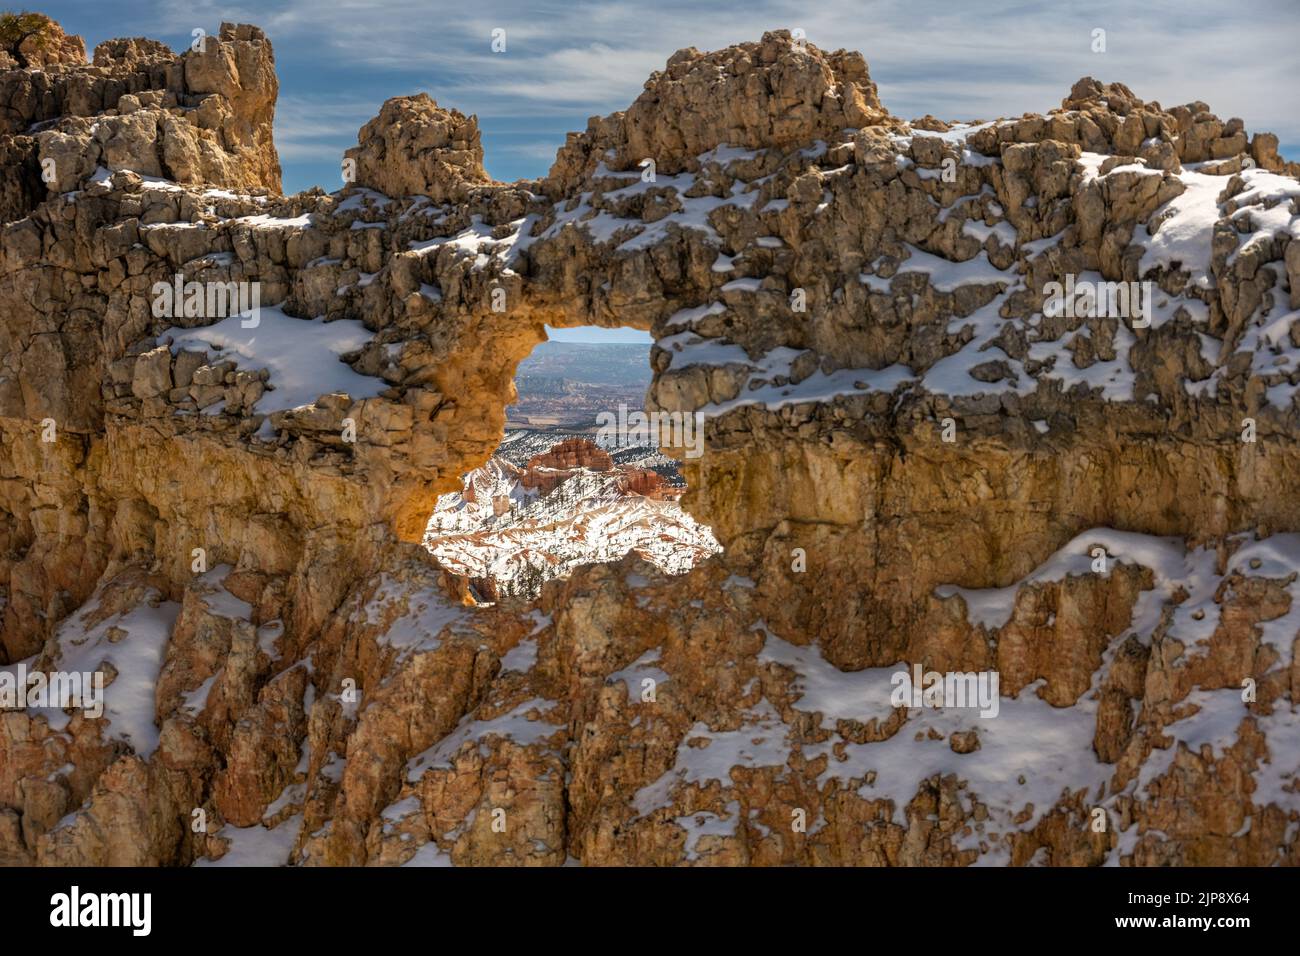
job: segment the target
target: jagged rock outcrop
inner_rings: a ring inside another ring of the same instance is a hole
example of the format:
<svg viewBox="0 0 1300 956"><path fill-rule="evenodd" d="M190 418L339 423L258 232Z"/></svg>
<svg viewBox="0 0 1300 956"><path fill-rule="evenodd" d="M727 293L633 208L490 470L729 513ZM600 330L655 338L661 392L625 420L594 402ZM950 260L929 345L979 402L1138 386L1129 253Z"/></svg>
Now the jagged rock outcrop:
<svg viewBox="0 0 1300 956"><path fill-rule="evenodd" d="M469 199L471 188L492 182L483 167L483 154L476 117L466 117L458 111L441 109L427 94L392 98L384 103L379 114L362 128L358 136L358 146L345 151L345 159L354 161L356 184L395 197L423 195L438 203L462 203Z"/></svg>
<svg viewBox="0 0 1300 956"><path fill-rule="evenodd" d="M827 53L780 32L716 53L678 52L631 106L572 136L540 183L487 182L475 122L418 97L393 100L358 136L355 186L279 199L267 164L239 182L212 180L239 150L269 158L270 44L244 26L226 29L208 52L174 58L137 41L100 46L94 66L3 73L5 102L33 102L1 144L12 169L59 151L59 189L7 195L0 279L0 647L7 662L112 668L105 719L21 709L0 715L0 858L10 861L182 864L222 856L304 864L415 863L911 864L1294 863L1300 858L1296 726L1300 489L1300 183L1271 138L1195 103L1168 109L1086 78L1051 112L973 124L890 116L857 53ZM417 546L435 498L488 458L500 438L514 370L549 325L633 325L655 335L649 409L703 424L703 453L669 440L689 480L683 506L714 530L726 553L677 578L635 561L589 567L545 588L539 605L481 608ZM999 674L996 717L892 701L893 675L923 670ZM156 286L176 277L206 285L259 284L256 342L235 312L155 310ZM147 711L132 710L113 687L153 689ZM1049 306L1053 286L1090 292Z"/></svg>
<svg viewBox="0 0 1300 956"><path fill-rule="evenodd" d="M48 43L32 69L6 68L0 75L0 103L4 103L0 150L17 181L7 187L0 210L5 221L19 220L49 195L74 191L100 169L131 171L179 182L275 193L280 192L280 171L271 129L278 86L271 45L259 28L224 24L219 35L202 37L201 48L174 54L164 44L141 38L112 40L99 44L89 65L79 36Z"/></svg>
<svg viewBox="0 0 1300 956"><path fill-rule="evenodd" d="M57 22L42 14L29 12L13 13L8 12L0 16L0 70L26 69L43 70L56 66L85 64L86 60L85 45L81 37L66 34Z"/></svg>
<svg viewBox="0 0 1300 956"><path fill-rule="evenodd" d="M627 111L592 120L584 133L570 135L545 183L552 196L570 195L599 161L607 161L611 169L630 169L649 159L665 174L695 169L700 155L723 145L741 149L788 148L836 138L843 130L877 126L898 130L903 126L882 107L862 54L843 50L827 54L786 34L772 33L757 41L706 54L689 47L671 56L664 70L651 74L642 93Z"/></svg>

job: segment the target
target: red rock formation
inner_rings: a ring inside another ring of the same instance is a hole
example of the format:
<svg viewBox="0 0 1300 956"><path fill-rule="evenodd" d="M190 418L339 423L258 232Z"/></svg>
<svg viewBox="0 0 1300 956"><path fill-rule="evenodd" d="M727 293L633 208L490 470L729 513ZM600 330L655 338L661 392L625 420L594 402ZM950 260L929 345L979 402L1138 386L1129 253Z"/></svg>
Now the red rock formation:
<svg viewBox="0 0 1300 956"><path fill-rule="evenodd" d="M624 466L622 470L624 475L623 489L629 494L640 495L658 500L677 500L686 489L669 485L660 474L650 469L641 469Z"/></svg>
<svg viewBox="0 0 1300 956"><path fill-rule="evenodd" d="M659 500L677 500L686 489L670 485L654 470L615 465L609 454L587 439L573 438L554 445L547 451L534 456L527 463L521 477L523 488L538 489L546 496L580 469L603 473L620 472L619 489L625 494L642 496Z"/></svg>
<svg viewBox="0 0 1300 956"><path fill-rule="evenodd" d="M595 472L606 472L614 470L614 464L609 455L588 439L574 438L558 443L546 452L533 456L526 464L521 483L527 489L539 488L544 496L570 477L576 470L584 468Z"/></svg>
<svg viewBox="0 0 1300 956"><path fill-rule="evenodd" d="M525 466L530 470L541 468L564 469L587 468L594 471L608 471L613 469L613 462L609 455L588 439L574 438L556 444L546 452L532 457Z"/></svg>

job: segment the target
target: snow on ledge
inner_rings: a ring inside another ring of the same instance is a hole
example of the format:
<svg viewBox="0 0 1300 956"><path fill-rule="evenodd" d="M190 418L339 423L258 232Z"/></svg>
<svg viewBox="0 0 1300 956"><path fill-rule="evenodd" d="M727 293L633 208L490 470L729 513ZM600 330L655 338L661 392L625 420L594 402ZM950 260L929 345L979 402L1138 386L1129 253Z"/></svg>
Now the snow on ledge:
<svg viewBox="0 0 1300 956"><path fill-rule="evenodd" d="M230 360L247 369L269 369L271 386L254 405L255 412L266 414L312 404L320 395L343 391L355 400L376 397L388 386L381 378L359 374L340 359L342 355L363 347L373 336L359 320L302 319L286 315L280 307L261 307L255 328L244 328L249 316L232 315L210 326L191 329L173 327L164 331L159 339L170 338L172 354L184 349L209 352L211 362Z"/></svg>

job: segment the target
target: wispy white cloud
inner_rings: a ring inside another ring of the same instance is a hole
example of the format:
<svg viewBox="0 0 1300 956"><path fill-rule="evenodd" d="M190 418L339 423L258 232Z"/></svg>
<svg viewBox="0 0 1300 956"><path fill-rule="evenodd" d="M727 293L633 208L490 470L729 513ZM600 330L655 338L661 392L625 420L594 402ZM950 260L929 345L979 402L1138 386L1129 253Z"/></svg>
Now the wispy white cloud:
<svg viewBox="0 0 1300 956"><path fill-rule="evenodd" d="M86 0L54 0L42 6L57 17L66 6L103 36L102 23L112 21L123 31L183 39L195 25L213 31L222 20L257 23L275 42L283 90L276 132L286 162L339 154L385 97L425 89L442 104L480 115L485 134L523 118L554 125L557 142L575 118L625 108L674 51L687 45L709 50L760 36L767 29L800 27L819 46L863 51L887 108L909 119L927 112L946 118L986 118L1054 108L1081 75L1127 83L1139 96L1169 105L1201 99L1222 116L1241 116L1251 131L1273 130L1288 144L1300 144L1300 111L1295 108L1294 61L1300 33L1300 6L1293 0L1260 0L1247 6L1200 0L1094 0L1086 5L1029 3L1024 0L823 0L816 5L794 0L602 0L598 2L492 0L336 0L268 0L262 3L198 0L184 5L154 0L122 13ZM514 146L514 163L548 163L554 151ZM490 51L494 28L506 30L506 53ZM1093 53L1092 30L1106 30L1106 53Z"/></svg>
<svg viewBox="0 0 1300 956"><path fill-rule="evenodd" d="M1081 74L1126 82L1141 96L1174 103L1201 98L1225 115L1243 115L1253 128L1275 127L1289 140L1300 139L1300 112L1295 107L1293 68L1300 31L1300 10L1293 0L1270 0L1241 9L1209 2L1102 0L1085 5L1033 4L1011 0L958 3L915 0L836 0L814 4L784 0L703 4L690 0L520 3L485 0L466 12L464 5L395 0L343 0L324 9L305 0L289 0L268 21L290 36L323 36L342 60L375 69L428 71L427 85L468 101L482 116L509 115L543 106L608 111L628 105L652 69L661 68L673 51L690 44L708 50L758 36L767 29L799 26L819 46L862 50L895 111L910 116L918 109L954 117L957 106L988 116L1054 107ZM490 51L491 30L506 29L507 52ZM1092 52L1092 30L1106 30L1106 53Z"/></svg>
<svg viewBox="0 0 1300 956"><path fill-rule="evenodd" d="M381 100L347 94L305 96L290 94L281 96L277 105L274 131L276 146L282 161L340 161L344 149L356 143L358 129L379 111Z"/></svg>

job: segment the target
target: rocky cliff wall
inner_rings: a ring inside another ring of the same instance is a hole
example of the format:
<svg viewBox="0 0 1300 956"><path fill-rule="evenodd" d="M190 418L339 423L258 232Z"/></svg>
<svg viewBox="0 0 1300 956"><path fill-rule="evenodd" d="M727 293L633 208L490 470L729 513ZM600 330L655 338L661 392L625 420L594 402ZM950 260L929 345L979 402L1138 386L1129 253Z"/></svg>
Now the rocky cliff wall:
<svg viewBox="0 0 1300 956"><path fill-rule="evenodd" d="M421 97L392 99L359 135L354 186L279 199L275 183L204 180L219 166L153 167L133 148L106 175L98 139L62 131L73 179L3 226L0 498L5 658L112 664L108 721L15 711L0 720L0 854L12 861L175 864L257 846L280 862L639 863L1271 863L1297 860L1295 585L1300 570L1296 384L1300 384L1300 182L1272 139L1195 103L1166 109L1118 85L1083 80L1049 113L972 124L900 120L880 105L863 58L772 35L714 53L678 52L631 106L570 137L547 178L504 185L483 174L476 122ZM726 554L676 579L634 562L594 566L546 589L539 607L479 608L415 546L435 498L488 457L501 436L515 366L545 335L544 326L633 325L655 335L650 409L703 422L704 454L677 447L690 487L683 505L716 532ZM911 668L1000 674L997 717L891 703L892 675ZM236 315L155 314L156 286L182 282L258 284L257 342ZM215 56L229 105L262 96L270 46L253 27L224 28ZM1052 285L1091 284L1124 310L1048 306ZM269 115L248 136L269 145Z"/></svg>

